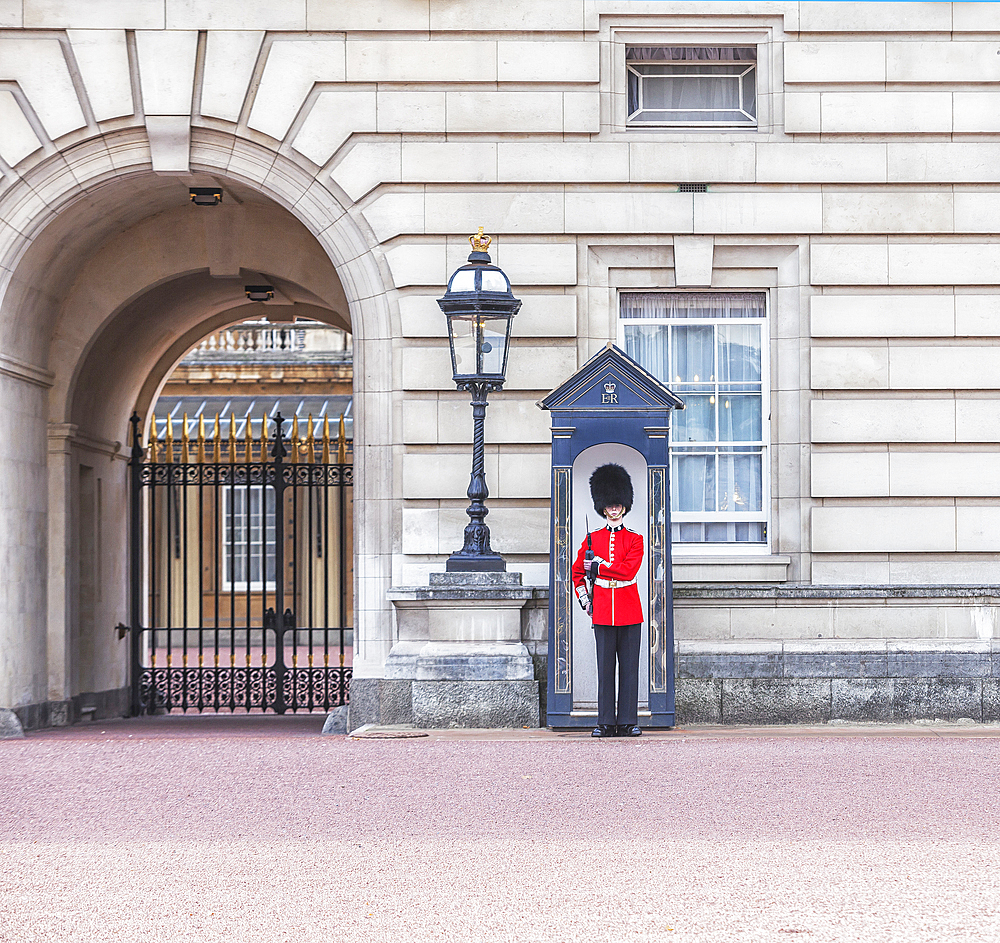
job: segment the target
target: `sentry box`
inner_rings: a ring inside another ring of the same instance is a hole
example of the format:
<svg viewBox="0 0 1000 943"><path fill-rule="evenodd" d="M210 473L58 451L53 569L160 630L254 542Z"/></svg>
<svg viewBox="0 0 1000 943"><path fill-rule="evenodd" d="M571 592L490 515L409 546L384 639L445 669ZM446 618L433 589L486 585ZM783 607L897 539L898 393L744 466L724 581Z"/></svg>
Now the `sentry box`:
<svg viewBox="0 0 1000 943"><path fill-rule="evenodd" d="M596 724L597 706L596 646L590 618L576 602L571 577L571 566L588 529L596 530L605 522L595 513L589 490L589 476L599 466L612 461L628 470L634 489L633 510L624 518L626 527L643 535L647 555L637 577L645 616L642 632L639 689L639 726L672 727L675 721L673 624L668 436L671 410L685 408L681 399L617 347L610 344L537 405L551 412L552 454L548 659L547 724L553 727L588 727Z"/></svg>

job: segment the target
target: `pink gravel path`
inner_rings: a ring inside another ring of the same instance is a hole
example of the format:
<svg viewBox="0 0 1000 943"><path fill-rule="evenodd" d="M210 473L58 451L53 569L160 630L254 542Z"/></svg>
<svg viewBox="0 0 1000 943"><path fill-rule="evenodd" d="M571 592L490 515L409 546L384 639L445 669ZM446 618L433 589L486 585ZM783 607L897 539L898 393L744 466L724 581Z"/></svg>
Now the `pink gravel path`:
<svg viewBox="0 0 1000 943"><path fill-rule="evenodd" d="M835 731L680 731L628 741L594 741L579 735L521 733L363 741L315 735L322 717L288 718L158 718L43 732L0 744L0 941L103 941L269 941L573 941L980 941L1000 938L1000 736L978 728L944 737L912 727L899 735L840 735Z"/></svg>

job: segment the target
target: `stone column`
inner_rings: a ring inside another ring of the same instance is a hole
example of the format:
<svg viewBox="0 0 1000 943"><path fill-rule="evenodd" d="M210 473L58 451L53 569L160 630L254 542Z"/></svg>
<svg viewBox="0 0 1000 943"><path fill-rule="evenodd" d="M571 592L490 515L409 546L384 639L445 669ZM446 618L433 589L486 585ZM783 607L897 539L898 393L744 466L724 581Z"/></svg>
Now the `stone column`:
<svg viewBox="0 0 1000 943"><path fill-rule="evenodd" d="M78 427L71 424L49 424L49 479L48 600L48 688L47 697L50 704L49 724L64 726L72 721L70 702L73 691L73 658L72 641L74 586L72 575L73 530L71 493L74 485L72 443Z"/></svg>
<svg viewBox="0 0 1000 943"><path fill-rule="evenodd" d="M0 466L0 550L4 563L4 591L0 595L0 709L16 710L25 729L46 725L48 720L46 551L48 490L45 419L47 394L52 377L45 372L0 354Z"/></svg>

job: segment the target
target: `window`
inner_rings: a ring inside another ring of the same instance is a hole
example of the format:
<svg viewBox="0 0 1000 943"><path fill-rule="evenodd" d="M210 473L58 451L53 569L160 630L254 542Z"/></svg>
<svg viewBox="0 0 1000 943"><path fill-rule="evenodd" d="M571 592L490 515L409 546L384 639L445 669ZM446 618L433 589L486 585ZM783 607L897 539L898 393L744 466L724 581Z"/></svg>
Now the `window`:
<svg viewBox="0 0 1000 943"><path fill-rule="evenodd" d="M626 46L626 67L628 82L628 125L633 126L656 127L756 127L756 47L708 47Z"/></svg>
<svg viewBox="0 0 1000 943"><path fill-rule="evenodd" d="M275 493L272 486L230 486L223 489L223 581L226 589L257 590L273 589L275 582Z"/></svg>
<svg viewBox="0 0 1000 943"><path fill-rule="evenodd" d="M768 421L766 339L766 296L762 292L728 293L703 292L622 293L619 341L626 353L669 386L685 401L685 409L671 416L671 498L673 543L688 545L758 545L767 543L768 474L767 463Z"/></svg>

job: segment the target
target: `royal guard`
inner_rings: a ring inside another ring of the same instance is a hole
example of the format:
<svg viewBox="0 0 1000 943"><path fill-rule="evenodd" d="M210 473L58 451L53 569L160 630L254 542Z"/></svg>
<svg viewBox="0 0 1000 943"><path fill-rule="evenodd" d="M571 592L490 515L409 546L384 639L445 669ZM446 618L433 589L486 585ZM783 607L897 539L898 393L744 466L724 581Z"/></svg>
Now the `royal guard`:
<svg viewBox="0 0 1000 943"><path fill-rule="evenodd" d="M633 487L627 471L619 465L611 463L596 468L589 481L595 511L606 519L606 526L586 535L571 572L577 597L585 611L592 616L596 640L598 681L598 725L592 732L593 737L640 736L642 731L637 725L639 656L643 612L636 578L644 557L644 537L624 526L623 518L632 509ZM615 680L616 660L618 669L618 699L615 703Z"/></svg>

